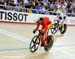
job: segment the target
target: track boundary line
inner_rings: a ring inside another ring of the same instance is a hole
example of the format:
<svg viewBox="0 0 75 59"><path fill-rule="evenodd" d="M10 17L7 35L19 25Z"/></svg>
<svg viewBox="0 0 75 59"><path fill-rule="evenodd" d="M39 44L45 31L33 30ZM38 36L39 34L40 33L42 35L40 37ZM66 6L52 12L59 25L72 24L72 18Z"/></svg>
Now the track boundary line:
<svg viewBox="0 0 75 59"><path fill-rule="evenodd" d="M31 22L16 22L10 21L12 22L8 21L3 21L1 20L0 22L3 23L15 24L26 24L35 25L37 23ZM69 26L75 26L75 24L66 24Z"/></svg>
<svg viewBox="0 0 75 59"><path fill-rule="evenodd" d="M65 55L69 58L71 59L75 59L75 57L71 55L70 54L63 51L59 49L54 49L55 51L61 53Z"/></svg>

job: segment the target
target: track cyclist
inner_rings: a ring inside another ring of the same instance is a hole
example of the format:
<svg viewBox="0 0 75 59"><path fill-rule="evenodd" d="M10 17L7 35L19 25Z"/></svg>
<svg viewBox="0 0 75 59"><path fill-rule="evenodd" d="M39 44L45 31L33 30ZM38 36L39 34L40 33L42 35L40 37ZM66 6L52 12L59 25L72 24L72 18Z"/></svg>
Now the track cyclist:
<svg viewBox="0 0 75 59"><path fill-rule="evenodd" d="M52 25L52 23L50 19L48 18L50 17L40 17L36 23L37 23L37 25L35 29L33 31L34 34L39 28L41 24L41 29L42 35L40 36L41 40L41 46L47 45L47 42L48 32Z"/></svg>

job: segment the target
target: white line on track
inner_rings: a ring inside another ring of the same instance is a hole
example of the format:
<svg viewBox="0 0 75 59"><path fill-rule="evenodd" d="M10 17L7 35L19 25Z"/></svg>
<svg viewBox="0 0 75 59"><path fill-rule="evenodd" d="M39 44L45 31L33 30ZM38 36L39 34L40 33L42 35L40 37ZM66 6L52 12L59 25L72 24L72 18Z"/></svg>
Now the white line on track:
<svg viewBox="0 0 75 59"><path fill-rule="evenodd" d="M0 29L0 33L8 36L16 39L17 40L19 40L27 44L27 46L29 42L30 43L29 39L30 41L30 39L27 38L22 36L8 31L3 29ZM74 57L68 53L65 52L59 49L52 49L55 50L57 52L59 52L67 56L68 58L73 59L75 58L75 57ZM63 56L62 55L62 57L63 57Z"/></svg>
<svg viewBox="0 0 75 59"><path fill-rule="evenodd" d="M61 53L68 57L68 59L75 59L75 57L70 54L71 53L66 53L66 52L59 49L52 49L55 50L57 52ZM62 55L62 57L63 57L63 56Z"/></svg>
<svg viewBox="0 0 75 59"><path fill-rule="evenodd" d="M27 38L22 36L8 31L3 29L0 29L0 33L8 36L16 39L17 40L19 40L25 43L29 44L30 43L30 39Z"/></svg>

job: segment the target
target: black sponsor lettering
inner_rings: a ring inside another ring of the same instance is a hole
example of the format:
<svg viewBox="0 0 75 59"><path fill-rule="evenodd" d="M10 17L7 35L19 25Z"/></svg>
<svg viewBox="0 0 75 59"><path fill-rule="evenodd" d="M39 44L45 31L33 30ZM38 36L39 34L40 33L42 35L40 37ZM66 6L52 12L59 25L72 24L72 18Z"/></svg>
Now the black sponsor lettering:
<svg viewBox="0 0 75 59"><path fill-rule="evenodd" d="M26 22L27 20L27 18L28 14L24 14L24 18Z"/></svg>
<svg viewBox="0 0 75 59"><path fill-rule="evenodd" d="M0 11L0 20L4 20L15 21L25 21L26 23L27 19L28 14L16 13L8 12L4 11Z"/></svg>
<svg viewBox="0 0 75 59"><path fill-rule="evenodd" d="M7 12L5 12L5 20L7 20Z"/></svg>
<svg viewBox="0 0 75 59"><path fill-rule="evenodd" d="M23 14L19 14L18 16L18 20L21 21L23 20Z"/></svg>
<svg viewBox="0 0 75 59"><path fill-rule="evenodd" d="M13 16L13 20L16 21L17 21L17 13L14 13Z"/></svg>
<svg viewBox="0 0 75 59"><path fill-rule="evenodd" d="M8 12L8 20L12 20L12 13L10 12Z"/></svg>
<svg viewBox="0 0 75 59"><path fill-rule="evenodd" d="M3 19L3 16L4 12L2 11L0 11L0 19Z"/></svg>

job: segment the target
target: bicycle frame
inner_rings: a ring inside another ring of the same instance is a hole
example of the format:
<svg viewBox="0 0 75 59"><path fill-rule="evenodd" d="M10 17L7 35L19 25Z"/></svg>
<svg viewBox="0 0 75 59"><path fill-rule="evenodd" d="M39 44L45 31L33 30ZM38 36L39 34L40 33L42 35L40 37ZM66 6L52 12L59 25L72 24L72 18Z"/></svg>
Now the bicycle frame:
<svg viewBox="0 0 75 59"><path fill-rule="evenodd" d="M38 30L39 34L38 35L39 40L41 41L42 37L41 39L42 36L42 34L41 30Z"/></svg>
<svg viewBox="0 0 75 59"><path fill-rule="evenodd" d="M40 30L37 31L39 32L37 36L36 34L32 39L30 43L30 44L29 48L32 53L34 53L36 50L37 52L37 50L39 47L40 41L42 44L41 38L40 38L42 35L42 31ZM44 45L44 50L46 51L50 51L48 50L52 47L53 43L53 41L51 37L49 35L48 37L47 40L48 38L47 44L48 42L48 45ZM52 43L50 43L51 41Z"/></svg>
<svg viewBox="0 0 75 59"><path fill-rule="evenodd" d="M39 32L38 36L40 41L41 41L41 44L42 42L41 39L42 41L42 37L43 39L42 31L40 30L38 30ZM48 31L47 33L47 38L48 36Z"/></svg>

